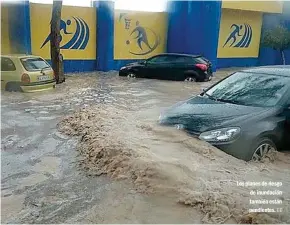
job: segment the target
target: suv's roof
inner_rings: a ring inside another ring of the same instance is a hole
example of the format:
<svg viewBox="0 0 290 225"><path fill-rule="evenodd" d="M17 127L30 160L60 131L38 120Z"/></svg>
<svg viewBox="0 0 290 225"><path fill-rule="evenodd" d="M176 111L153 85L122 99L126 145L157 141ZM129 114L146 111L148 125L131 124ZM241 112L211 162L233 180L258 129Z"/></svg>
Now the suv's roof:
<svg viewBox="0 0 290 225"><path fill-rule="evenodd" d="M196 55L186 54L172 53L162 53L155 56L160 56L164 55L164 56L168 55L175 56L179 56L192 57L197 58L198 57L202 57L202 55Z"/></svg>
<svg viewBox="0 0 290 225"><path fill-rule="evenodd" d="M21 58L28 57L35 58L39 58L39 56L32 55L22 54L8 54L6 55L1 55L1 57L14 58Z"/></svg>
<svg viewBox="0 0 290 225"><path fill-rule="evenodd" d="M285 76L290 77L290 66L288 65L279 65L275 66L267 66L257 67L249 69L243 70L241 72L257 73L273 75Z"/></svg>

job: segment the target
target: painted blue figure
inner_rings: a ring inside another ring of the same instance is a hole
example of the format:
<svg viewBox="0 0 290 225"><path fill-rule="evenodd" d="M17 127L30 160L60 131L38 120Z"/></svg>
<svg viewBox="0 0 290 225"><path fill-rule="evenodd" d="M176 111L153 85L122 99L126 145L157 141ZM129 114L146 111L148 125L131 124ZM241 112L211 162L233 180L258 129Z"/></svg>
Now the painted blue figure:
<svg viewBox="0 0 290 225"><path fill-rule="evenodd" d="M240 33L241 29L242 31L243 26L241 25L239 26L235 24L232 24L231 29L234 27L234 29L229 36L223 47L231 40L233 39L233 41L231 45L230 46L230 47L235 43L238 36L243 36Z"/></svg>
<svg viewBox="0 0 290 225"><path fill-rule="evenodd" d="M69 32L67 32L67 24L68 26L71 25L71 20L67 20L66 22L62 20L60 22L60 33L63 29L64 34L73 34ZM50 33L42 45L41 48L48 42L49 42L51 38L51 34ZM63 41L62 40L62 35L60 35L60 39L59 42ZM51 22L50 23L51 25Z"/></svg>
<svg viewBox="0 0 290 225"><path fill-rule="evenodd" d="M137 39L137 42L140 49L143 50L142 47L142 43L143 43L151 50L152 50L151 46L149 44L146 31L144 28L139 25L139 21L136 22L136 28L131 32L131 36L134 32L138 32L137 36L134 38Z"/></svg>

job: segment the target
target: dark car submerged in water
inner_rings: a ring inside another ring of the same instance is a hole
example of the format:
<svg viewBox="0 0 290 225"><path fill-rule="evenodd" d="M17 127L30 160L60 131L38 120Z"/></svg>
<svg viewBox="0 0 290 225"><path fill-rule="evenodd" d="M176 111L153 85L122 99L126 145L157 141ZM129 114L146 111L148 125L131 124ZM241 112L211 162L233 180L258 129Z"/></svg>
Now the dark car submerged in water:
<svg viewBox="0 0 290 225"><path fill-rule="evenodd" d="M189 133L236 157L247 161L252 160L259 161L271 150L290 149L290 66L273 66L269 67L260 67L237 72L231 75L212 86L199 95L183 102L178 103L165 112L160 115L160 123L164 125L170 125L185 130Z"/></svg>
<svg viewBox="0 0 290 225"><path fill-rule="evenodd" d="M165 53L163 54L156 55L146 60L141 62L131 63L121 68L119 72L119 76L124 76L142 78L148 78L168 80L185 81L206 81L211 80L212 76L212 65L210 61L200 55L177 54L175 53Z"/></svg>

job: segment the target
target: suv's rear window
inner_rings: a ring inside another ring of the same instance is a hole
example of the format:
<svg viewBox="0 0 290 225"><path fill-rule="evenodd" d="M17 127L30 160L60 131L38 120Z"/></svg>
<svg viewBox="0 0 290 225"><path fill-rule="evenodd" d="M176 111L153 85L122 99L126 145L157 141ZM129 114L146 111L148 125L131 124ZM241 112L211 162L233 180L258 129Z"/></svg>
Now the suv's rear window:
<svg viewBox="0 0 290 225"><path fill-rule="evenodd" d="M197 61L195 62L203 64L207 64L207 61L205 60L201 57L198 57L194 59Z"/></svg>
<svg viewBox="0 0 290 225"><path fill-rule="evenodd" d="M40 58L22 58L21 61L22 64L27 71L42 70L42 69L51 68L49 64L47 62Z"/></svg>

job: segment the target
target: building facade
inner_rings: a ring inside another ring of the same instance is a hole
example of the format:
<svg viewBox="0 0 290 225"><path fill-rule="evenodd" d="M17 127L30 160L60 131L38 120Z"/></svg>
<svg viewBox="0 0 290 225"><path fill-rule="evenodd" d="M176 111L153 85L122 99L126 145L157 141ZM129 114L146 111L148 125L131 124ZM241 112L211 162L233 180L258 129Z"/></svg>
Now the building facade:
<svg viewBox="0 0 290 225"><path fill-rule="evenodd" d="M144 12L120 10L114 10L114 1L98 1L91 7L85 7L63 6L61 24L61 52L64 57L64 66L65 72L78 72L99 70L103 71L116 70L128 62L145 59L156 54L167 52L195 54L201 54L212 61L214 68L238 67L281 64L281 59L278 52L272 49L266 48L261 45L261 38L266 30L281 24L290 30L290 15L289 2L273 1L178 1L168 1L166 12ZM52 5L30 3L26 1L20 1L16 3L1 5L1 54L22 53L39 55L50 60L50 24ZM286 63L290 65L290 50L286 50Z"/></svg>

